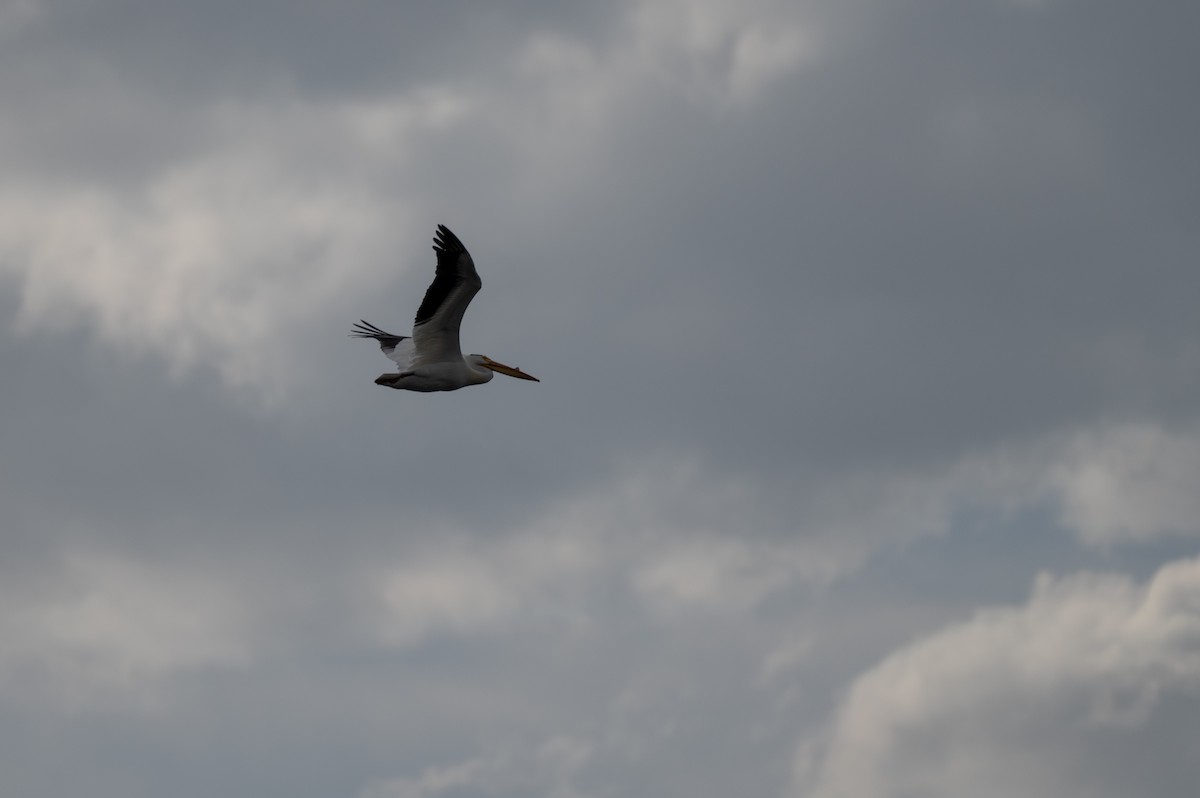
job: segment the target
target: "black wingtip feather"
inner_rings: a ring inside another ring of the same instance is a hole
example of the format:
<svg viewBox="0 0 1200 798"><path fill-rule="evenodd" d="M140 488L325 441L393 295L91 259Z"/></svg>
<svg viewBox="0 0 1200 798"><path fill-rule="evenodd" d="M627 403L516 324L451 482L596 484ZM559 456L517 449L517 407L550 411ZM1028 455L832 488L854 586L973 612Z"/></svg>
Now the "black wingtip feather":
<svg viewBox="0 0 1200 798"><path fill-rule="evenodd" d="M357 324L353 325L352 332L348 335L351 337L375 339L382 345L394 346L399 342L404 340L408 337L397 335L387 332L364 320L360 320Z"/></svg>
<svg viewBox="0 0 1200 798"><path fill-rule="evenodd" d="M452 253L461 253L466 252L466 248L454 233L444 225L438 224L436 233L434 239L434 251Z"/></svg>

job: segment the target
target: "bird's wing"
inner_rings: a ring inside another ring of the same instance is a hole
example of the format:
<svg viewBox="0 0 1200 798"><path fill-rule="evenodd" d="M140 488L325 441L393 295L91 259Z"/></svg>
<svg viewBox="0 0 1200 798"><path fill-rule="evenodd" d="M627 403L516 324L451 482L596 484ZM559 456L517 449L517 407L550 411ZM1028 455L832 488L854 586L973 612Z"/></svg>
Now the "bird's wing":
<svg viewBox="0 0 1200 798"><path fill-rule="evenodd" d="M462 357L459 335L460 327L466 309L482 285L471 256L458 238L445 225L438 225L433 247L437 255L436 275L428 289L416 315L413 331L413 342L416 349L412 367L434 363L460 361Z"/></svg>
<svg viewBox="0 0 1200 798"><path fill-rule="evenodd" d="M395 335L387 332L363 320L354 326L351 337L370 338L379 342L381 349L388 358L392 360L404 371L411 370L414 351L413 338Z"/></svg>

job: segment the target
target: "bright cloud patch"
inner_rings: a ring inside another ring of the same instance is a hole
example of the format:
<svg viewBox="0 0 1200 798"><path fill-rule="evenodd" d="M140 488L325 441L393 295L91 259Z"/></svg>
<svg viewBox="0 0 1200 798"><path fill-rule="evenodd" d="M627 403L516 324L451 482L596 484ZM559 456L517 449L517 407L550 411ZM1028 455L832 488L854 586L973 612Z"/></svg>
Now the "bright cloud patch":
<svg viewBox="0 0 1200 798"><path fill-rule="evenodd" d="M139 690L147 686L146 680L196 668L245 664L251 655L248 636L251 617L239 596L226 585L187 570L155 565L127 558L101 554L78 554L67 560L61 583L50 593L35 591L7 596L0 611L0 682L38 673L37 683L47 683L60 700L83 702L95 687L118 687Z"/></svg>
<svg viewBox="0 0 1200 798"><path fill-rule="evenodd" d="M228 385L252 389L269 399L279 395L295 375L303 350L295 334L314 310L339 295L367 289L369 275L408 216L400 212L402 201L381 196L374 174L402 168L408 137L456 115L451 100L422 94L410 100L385 99L374 105L310 106L300 103L268 113L249 107L218 107L206 119L211 139L190 156L132 186L105 189L85 184L55 184L33 190L17 185L0 192L0 264L21 279L22 298L18 322L23 328L95 329L102 340L126 350L155 353L165 358L176 375L200 366L214 369Z"/></svg>
<svg viewBox="0 0 1200 798"><path fill-rule="evenodd" d="M805 745L799 762L801 794L815 798L880 798L959 796L1055 795L1070 792L1101 796L1123 795L1120 785L1105 787L1087 766L1114 741L1169 732L1170 713L1183 712L1195 722L1200 710L1200 559L1166 565L1144 588L1121 576L1084 574L1060 579L1041 577L1027 606L978 612L974 618L899 650L857 680L835 717L826 740ZM1167 758L1160 764L1196 778L1200 773L1194 758Z"/></svg>
<svg viewBox="0 0 1200 798"><path fill-rule="evenodd" d="M801 21L794 4L766 2L731 4L717 1L659 0L636 3L631 16L633 49L652 74L657 73L687 92L706 99L739 100L749 99L770 81L791 71L815 52L810 30Z"/></svg>
<svg viewBox="0 0 1200 798"><path fill-rule="evenodd" d="M1052 482L1061 495L1063 520L1089 543L1108 544L1126 541L1142 541L1165 535L1200 532L1200 435L1191 429L1171 431L1152 425L1130 425L1080 437L1071 447L1061 466L1054 471Z"/></svg>
<svg viewBox="0 0 1200 798"><path fill-rule="evenodd" d="M429 768L417 776L400 778L373 783L360 794L360 798L433 798L462 795L501 796L531 794L561 796L567 798L584 795L573 786L575 773L588 762L592 752L590 743L566 736L559 735L535 745L524 747L508 746L505 750L450 766Z"/></svg>

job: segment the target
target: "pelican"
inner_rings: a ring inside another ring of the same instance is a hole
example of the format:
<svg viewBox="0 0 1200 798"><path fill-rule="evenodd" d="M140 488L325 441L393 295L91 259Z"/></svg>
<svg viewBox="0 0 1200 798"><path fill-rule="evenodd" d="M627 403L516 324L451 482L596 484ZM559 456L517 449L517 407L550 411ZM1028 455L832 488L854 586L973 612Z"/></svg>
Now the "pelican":
<svg viewBox="0 0 1200 798"><path fill-rule="evenodd" d="M437 260L436 273L417 312L411 337L391 334L363 320L354 326L351 337L376 339L386 356L400 366L401 372L381 374L374 383L396 389L423 392L449 391L489 382L495 373L532 381L540 381L517 368L506 365L479 354L462 355L459 337L460 327L465 311L482 284L471 256L456 235L439 223L434 241Z"/></svg>

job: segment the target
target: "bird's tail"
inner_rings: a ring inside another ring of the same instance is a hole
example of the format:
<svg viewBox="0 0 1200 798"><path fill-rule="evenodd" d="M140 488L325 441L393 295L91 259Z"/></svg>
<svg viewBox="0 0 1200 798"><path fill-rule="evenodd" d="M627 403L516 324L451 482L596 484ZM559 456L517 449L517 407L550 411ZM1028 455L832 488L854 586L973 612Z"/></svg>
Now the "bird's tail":
<svg viewBox="0 0 1200 798"><path fill-rule="evenodd" d="M361 319L360 322L354 325L349 337L368 338L378 341L381 345L393 347L397 345L400 341L406 340L407 336L400 336L387 332Z"/></svg>

